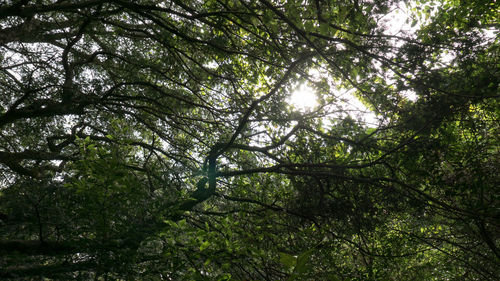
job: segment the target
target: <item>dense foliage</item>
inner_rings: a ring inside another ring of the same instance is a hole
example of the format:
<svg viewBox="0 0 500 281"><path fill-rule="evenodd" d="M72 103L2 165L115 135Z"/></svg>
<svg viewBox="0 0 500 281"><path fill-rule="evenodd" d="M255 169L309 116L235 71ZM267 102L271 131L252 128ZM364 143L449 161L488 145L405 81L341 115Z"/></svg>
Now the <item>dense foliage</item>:
<svg viewBox="0 0 500 281"><path fill-rule="evenodd" d="M327 0L241 0L101 1L5 0L0 5L0 278L7 280L485 280L497 280L500 275L500 1L419 0L415 1ZM303 84L317 95L317 107L304 109L289 102L289 95ZM356 96L371 113L373 121L347 104ZM398 12L409 17L398 29L389 19Z"/></svg>

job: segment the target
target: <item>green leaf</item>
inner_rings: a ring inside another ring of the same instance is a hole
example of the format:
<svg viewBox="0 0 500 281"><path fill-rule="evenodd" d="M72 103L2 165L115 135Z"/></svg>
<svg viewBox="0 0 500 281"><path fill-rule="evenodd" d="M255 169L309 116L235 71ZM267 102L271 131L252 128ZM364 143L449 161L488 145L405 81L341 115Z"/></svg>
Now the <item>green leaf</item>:
<svg viewBox="0 0 500 281"><path fill-rule="evenodd" d="M304 252L297 257L296 266L294 270L294 272L299 273L303 273L308 269L307 264L315 249L315 247Z"/></svg>
<svg viewBox="0 0 500 281"><path fill-rule="evenodd" d="M319 31L323 34L328 34L329 28L328 24L326 23L321 23L319 26Z"/></svg>
<svg viewBox="0 0 500 281"><path fill-rule="evenodd" d="M260 24L260 20L256 17L252 17L251 21L254 26L258 26Z"/></svg>
<svg viewBox="0 0 500 281"><path fill-rule="evenodd" d="M202 251L205 250L210 244L210 242L208 241L204 241L200 246L199 248L201 252Z"/></svg>
<svg viewBox="0 0 500 281"><path fill-rule="evenodd" d="M285 265L289 267L294 267L296 264L296 260L297 258L291 255L286 253L280 252L280 262L284 265Z"/></svg>
<svg viewBox="0 0 500 281"><path fill-rule="evenodd" d="M180 228L182 228L186 226L186 219L183 219L181 220L177 223Z"/></svg>

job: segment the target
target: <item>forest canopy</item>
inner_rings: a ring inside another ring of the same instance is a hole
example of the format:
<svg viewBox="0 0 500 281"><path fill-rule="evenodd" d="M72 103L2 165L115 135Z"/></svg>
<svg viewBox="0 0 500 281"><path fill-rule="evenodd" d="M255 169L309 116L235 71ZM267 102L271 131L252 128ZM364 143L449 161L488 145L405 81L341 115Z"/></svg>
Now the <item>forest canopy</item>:
<svg viewBox="0 0 500 281"><path fill-rule="evenodd" d="M343 0L169 0L106 1L96 0L4 0L0 2L0 279L7 280L496 280L500 274L500 2L484 0L417 0L413 1ZM309 108L289 101L298 90L309 92Z"/></svg>

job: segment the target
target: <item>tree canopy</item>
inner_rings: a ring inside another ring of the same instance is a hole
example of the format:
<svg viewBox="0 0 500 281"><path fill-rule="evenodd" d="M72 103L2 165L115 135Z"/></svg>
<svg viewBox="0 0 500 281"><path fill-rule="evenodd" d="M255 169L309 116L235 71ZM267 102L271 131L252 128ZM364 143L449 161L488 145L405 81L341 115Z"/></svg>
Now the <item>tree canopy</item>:
<svg viewBox="0 0 500 281"><path fill-rule="evenodd" d="M0 6L0 279L9 280L496 280L500 274L500 1L417 0L413 1L331 0L211 0L131 1L5 0ZM315 94L316 106L304 109L290 102L290 95L301 86ZM349 105L356 99L364 105L359 110ZM390 21L399 13L407 22Z"/></svg>

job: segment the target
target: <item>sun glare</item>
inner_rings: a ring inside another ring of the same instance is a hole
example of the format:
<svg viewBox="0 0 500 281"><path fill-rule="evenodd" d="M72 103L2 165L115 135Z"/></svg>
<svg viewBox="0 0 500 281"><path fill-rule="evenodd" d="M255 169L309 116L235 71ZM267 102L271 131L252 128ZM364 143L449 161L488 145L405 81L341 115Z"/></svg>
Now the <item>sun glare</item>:
<svg viewBox="0 0 500 281"><path fill-rule="evenodd" d="M310 110L316 107L318 104L317 98L312 88L304 84L301 84L296 88L294 92L292 92L289 98L289 103L301 111Z"/></svg>

